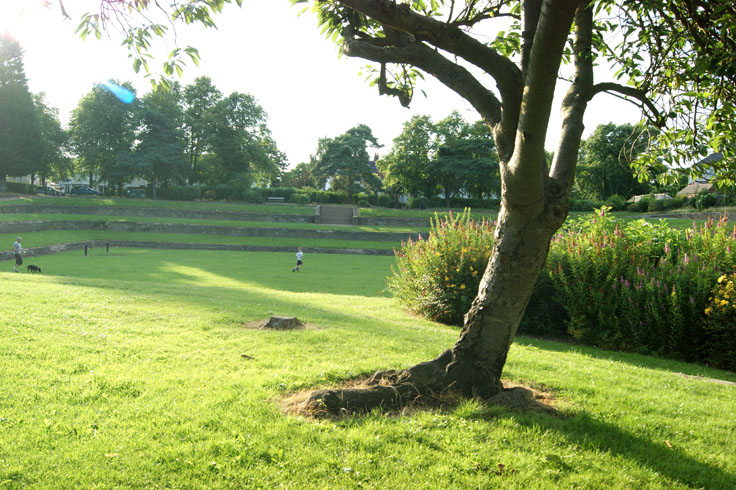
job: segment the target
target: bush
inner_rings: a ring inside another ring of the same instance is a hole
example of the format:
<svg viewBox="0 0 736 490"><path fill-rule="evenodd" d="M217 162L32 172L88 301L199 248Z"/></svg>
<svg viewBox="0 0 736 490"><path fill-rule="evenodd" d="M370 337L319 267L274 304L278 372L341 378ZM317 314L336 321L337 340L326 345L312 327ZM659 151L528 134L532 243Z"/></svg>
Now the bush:
<svg viewBox="0 0 736 490"><path fill-rule="evenodd" d="M617 195L610 195L606 201L606 206L611 207L613 211L624 211L627 207L627 200L623 196Z"/></svg>
<svg viewBox="0 0 736 490"><path fill-rule="evenodd" d="M377 198L377 206L382 207L387 207L385 208L391 207L392 203L392 200L390 196L386 194L380 194Z"/></svg>
<svg viewBox="0 0 736 490"><path fill-rule="evenodd" d="M547 263L547 271L554 285L553 297L568 315L568 332L575 338L585 343L611 349L659 354L689 361L706 361L703 353L708 341L708 334L702 327L708 302L718 277L736 266L736 259L730 251L736 246L736 235L727 232L724 219L715 224L711 220L698 229L674 230L663 223L653 225L643 220L622 225L603 210L594 218L585 218L572 224L569 231L558 236L553 243Z"/></svg>
<svg viewBox="0 0 736 490"><path fill-rule="evenodd" d="M587 199L569 199L569 211L575 211L579 212L584 211L594 211L596 204L594 201Z"/></svg>
<svg viewBox="0 0 736 490"><path fill-rule="evenodd" d="M163 199L185 201L192 201L201 198L201 187L191 186L171 186L169 187L158 189L158 196Z"/></svg>
<svg viewBox="0 0 736 490"><path fill-rule="evenodd" d="M357 207L367 208L371 207L371 206L370 202L364 199L360 199L357 204L359 206Z"/></svg>
<svg viewBox="0 0 736 490"><path fill-rule="evenodd" d="M243 188L239 186L230 184L218 184L215 186L216 200L234 201L238 201L243 199Z"/></svg>
<svg viewBox="0 0 736 490"><path fill-rule="evenodd" d="M476 294L493 246L494 223L484 220L478 224L470 220L470 211L466 210L456 217L451 212L446 219L432 219L431 231L426 239L410 240L396 252L396 267L388 281L389 288L395 296L415 312L433 320L449 324L460 325Z"/></svg>
<svg viewBox="0 0 736 490"><path fill-rule="evenodd" d="M6 182L8 192L23 193L35 193L35 189L34 186L22 183L12 182Z"/></svg>
<svg viewBox="0 0 736 490"><path fill-rule="evenodd" d="M289 201L290 202L300 204L306 204L310 203L310 194L296 193L292 195Z"/></svg>
<svg viewBox="0 0 736 490"><path fill-rule="evenodd" d="M705 311L706 318L704 324L706 335L708 339L705 351L706 360L712 365L724 369L736 371L736 272L729 275L725 274L717 278L717 284L711 293L708 305Z"/></svg>
<svg viewBox="0 0 736 490"><path fill-rule="evenodd" d="M251 188L244 191L242 196L244 201L250 203L263 203L265 200L263 194L260 190L255 188Z"/></svg>
<svg viewBox="0 0 736 490"><path fill-rule="evenodd" d="M702 210L707 209L716 205L717 203L717 197L714 193L706 191L701 191L694 199L694 207L698 210Z"/></svg>
<svg viewBox="0 0 736 490"><path fill-rule="evenodd" d="M648 204L647 211L652 212L660 212L664 210L666 206L666 200L658 199L653 199L648 202Z"/></svg>
<svg viewBox="0 0 736 490"><path fill-rule="evenodd" d="M205 199L210 200L216 200L217 198L217 194L215 190L213 189L207 189L202 193L202 197Z"/></svg>

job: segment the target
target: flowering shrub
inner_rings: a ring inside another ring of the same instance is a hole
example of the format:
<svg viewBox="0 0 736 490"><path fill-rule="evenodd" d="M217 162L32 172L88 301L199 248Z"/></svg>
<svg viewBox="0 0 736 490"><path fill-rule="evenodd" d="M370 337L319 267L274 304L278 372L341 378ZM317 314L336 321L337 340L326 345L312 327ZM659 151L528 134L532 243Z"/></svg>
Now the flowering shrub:
<svg viewBox="0 0 736 490"><path fill-rule="evenodd" d="M552 241L545 271L540 276L518 332L558 337L565 332L581 342L611 349L649 353L691 361L701 361L731 369L736 368L736 240L736 227L729 231L725 217L683 230L671 229L664 220L654 224L643 220L624 222L609 214L610 208L602 207L593 216L573 220ZM402 244L389 286L394 295L416 312L436 321L460 325L474 298L493 246L494 223L472 223L467 210L459 216L450 215L446 221L434 219L429 237Z"/></svg>
<svg viewBox="0 0 736 490"><path fill-rule="evenodd" d="M708 361L715 366L736 371L736 273L720 276L709 300L709 304L705 310L705 332L708 339L706 350L706 356Z"/></svg>
<svg viewBox="0 0 736 490"><path fill-rule="evenodd" d="M642 220L623 225L607 213L608 208L601 208L594 217L577 220L554 240L546 267L556 289L554 297L568 314L568 331L576 339L606 348L642 352L653 352L690 361L704 360L704 347L708 341L708 331L703 329L706 307L717 279L726 271L733 271L736 265L732 251L736 244L736 231L730 233L727 229L725 217L716 223L710 220L703 225L682 231L671 229L663 222L653 225Z"/></svg>
<svg viewBox="0 0 736 490"><path fill-rule="evenodd" d="M460 325L476 294L493 246L494 223L484 220L479 223L470 220L470 212L467 208L462 214L455 216L451 212L445 221L434 217L429 235L425 240L420 236L418 240L402 244L402 248L396 252L397 263L387 283L393 294L414 311L433 320L449 324Z"/></svg>

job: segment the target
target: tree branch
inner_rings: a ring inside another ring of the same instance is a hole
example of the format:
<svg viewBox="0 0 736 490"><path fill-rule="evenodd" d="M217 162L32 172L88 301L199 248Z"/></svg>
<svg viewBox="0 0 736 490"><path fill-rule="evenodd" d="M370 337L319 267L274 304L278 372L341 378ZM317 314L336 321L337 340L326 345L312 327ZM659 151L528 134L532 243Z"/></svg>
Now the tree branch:
<svg viewBox="0 0 736 490"><path fill-rule="evenodd" d="M430 74L469 102L489 124L498 124L502 116L500 103L493 93L487 89L464 68L449 60L436 51L419 42L413 42L400 47L388 47L376 46L365 38L357 39L350 35L347 29L343 46L343 54L352 57L358 57L383 64L387 63L410 64Z"/></svg>
<svg viewBox="0 0 736 490"><path fill-rule="evenodd" d="M500 150L513 148L513 137L517 124L522 91L521 71L514 63L491 48L465 33L458 27L412 11L406 4L398 5L394 0L337 0L338 2L396 30L410 34L418 41L422 41L448 52L476 66L492 77L496 82L501 97L502 107L501 119L496 122L497 144L501 141Z"/></svg>
<svg viewBox="0 0 736 490"><path fill-rule="evenodd" d="M542 5L542 0L524 0L522 3L522 12L523 26L521 52L521 61L522 77L525 77L533 44L534 36L536 32Z"/></svg>
<svg viewBox="0 0 736 490"><path fill-rule="evenodd" d="M595 84L592 88L591 98L599 93L608 92L618 93L618 94L638 100L642 109L646 108L652 113L653 118L657 125L663 124L664 118L652 101L648 98L643 90L611 82Z"/></svg>
<svg viewBox="0 0 736 490"><path fill-rule="evenodd" d="M567 196L574 182L575 171L580 143L584 129L583 119L588 103L592 97L594 76L593 71L592 41L593 23L593 12L587 0L581 0L575 15L575 35L573 48L575 60L575 73L574 80L562 104L563 119L561 135L549 175L556 183L555 189L558 193Z"/></svg>

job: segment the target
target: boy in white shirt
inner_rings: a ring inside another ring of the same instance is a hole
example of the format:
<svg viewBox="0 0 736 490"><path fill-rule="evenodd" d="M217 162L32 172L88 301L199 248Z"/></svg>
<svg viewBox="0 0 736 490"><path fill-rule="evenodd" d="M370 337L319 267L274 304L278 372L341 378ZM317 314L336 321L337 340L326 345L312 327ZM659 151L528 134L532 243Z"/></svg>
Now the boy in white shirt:
<svg viewBox="0 0 736 490"><path fill-rule="evenodd" d="M292 272L298 272L303 264L302 260L303 254L301 246L299 249L298 247L298 251L296 254L297 259L297 263L295 267L292 270Z"/></svg>

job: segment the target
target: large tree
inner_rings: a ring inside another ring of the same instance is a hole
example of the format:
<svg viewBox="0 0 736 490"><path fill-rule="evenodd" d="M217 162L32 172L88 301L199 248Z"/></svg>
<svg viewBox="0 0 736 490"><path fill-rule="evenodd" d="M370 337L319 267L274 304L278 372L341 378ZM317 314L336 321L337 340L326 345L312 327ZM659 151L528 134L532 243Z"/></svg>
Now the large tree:
<svg viewBox="0 0 736 490"><path fill-rule="evenodd" d="M377 148L381 146L373 135L371 129L362 123L334 138L323 138L319 141L314 172L319 177L332 179L331 185L333 189L346 191L348 195L348 201L352 204L352 195L362 189L378 187L377 179L370 165L369 147Z"/></svg>
<svg viewBox="0 0 736 490"><path fill-rule="evenodd" d="M49 178L62 178L70 176L73 172L73 162L69 155L70 145L68 132L62 128L58 115L58 109L48 106L45 99L45 95L41 93L33 96L33 100L40 126L41 137L37 144L40 155L40 160L37 172L44 187Z"/></svg>
<svg viewBox="0 0 736 490"><path fill-rule="evenodd" d="M6 176L22 176L32 174L39 170L43 156L39 145L41 140L41 123L35 109L32 96L28 88L22 59L23 53L19 43L3 34L0 38L0 190L6 190Z"/></svg>
<svg viewBox="0 0 736 490"><path fill-rule="evenodd" d="M71 142L78 159L79 170L84 171L88 176L90 187L96 178L107 181L114 185L120 186L127 179L133 177L126 164L128 155L132 148L138 123L136 108L138 101L130 105L123 102L99 84L81 99L73 111L69 126ZM132 86L127 82L121 85L132 91Z"/></svg>
<svg viewBox="0 0 736 490"><path fill-rule="evenodd" d="M207 115L222 97L221 93L212 83L211 79L207 77L198 77L194 82L184 88L183 98L185 106L184 113L184 127L186 142L186 151L189 169L189 183L200 181L199 159L206 150L209 134L208 119Z"/></svg>
<svg viewBox="0 0 736 490"><path fill-rule="evenodd" d="M404 123L402 132L393 140L393 145L389 153L377 163L384 176L384 182L388 187L396 192L416 197L420 194L431 195L434 185L430 184L427 170L431 157L434 138L434 126L429 115L415 115L408 121Z"/></svg>
<svg viewBox="0 0 736 490"><path fill-rule="evenodd" d="M477 126L468 124L456 110L435 125L435 136L433 156L427 167L430 182L436 183L443 191L447 207L450 207L452 199L460 190L473 191L477 197L482 197L484 187L495 189L494 181L498 181L498 165L497 160L493 154L493 141L488 131L482 132Z"/></svg>
<svg viewBox="0 0 736 490"><path fill-rule="evenodd" d="M628 198L636 194L643 194L649 192L650 186L648 182L640 182L631 166L637 155L646 149L647 139L645 133L629 124L619 125L608 123L597 127L590 137L582 142L576 174L576 187L581 196L589 199L600 200L606 199L613 195L618 195Z"/></svg>
<svg viewBox="0 0 736 490"><path fill-rule="evenodd" d="M378 373L373 379L385 381L368 390L324 390L313 393L310 403L334 411L396 405L420 394L454 390L463 394L490 397L502 391L501 375L510 346L548 252L550 240L566 218L583 128L583 117L590 99L605 92L622 96L641 106L653 123L664 128L659 137L665 159L650 158L650 165L678 164L686 157L706 153L708 145L723 150L725 157L715 169L726 178L733 165L736 132L733 127L736 92L736 8L731 0L428 0L323 0L313 3L327 34L339 39L343 54L376 63L378 92L397 96L402 104L409 104L420 72L431 75L464 98L479 113L492 132L501 169L502 193L493 251L457 343L434 359L403 370ZM551 165L546 164L545 140L552 113L555 90L561 78L566 78L567 92L562 102L561 133ZM184 10L180 5L176 17L212 23L209 8ZM619 80L596 81L593 66L602 62L613 64ZM223 0L191 0L183 4L208 5L212 12L221 11ZM104 0L103 5L124 14L131 3L123 0ZM490 28L500 20L502 32L494 41L485 42ZM135 2L138 9L146 8L150 2ZM663 172L671 167L661 166L653 170Z"/></svg>
<svg viewBox="0 0 736 490"><path fill-rule="evenodd" d="M172 182L183 182L190 173L185 156L185 142L182 124L184 116L181 105L181 91L177 83L158 87L142 98L139 107L139 114L140 127L137 133L135 149L125 160L130 167L129 175L143 176L151 183L152 197L156 199L156 191L159 184L166 185Z"/></svg>

